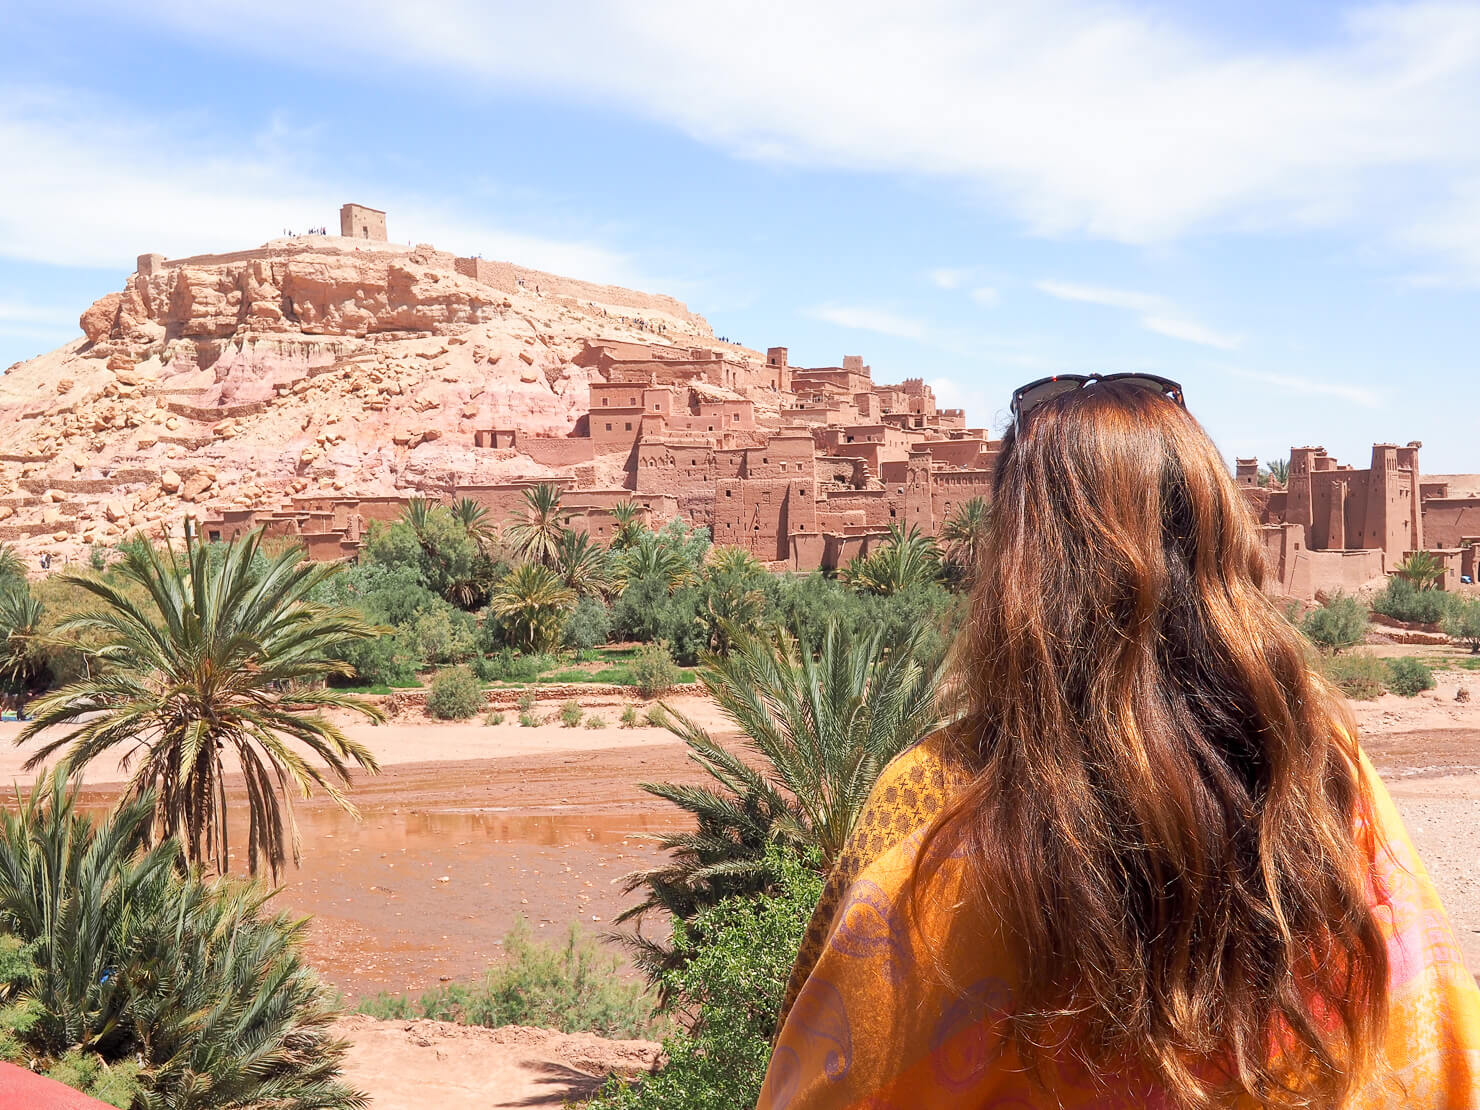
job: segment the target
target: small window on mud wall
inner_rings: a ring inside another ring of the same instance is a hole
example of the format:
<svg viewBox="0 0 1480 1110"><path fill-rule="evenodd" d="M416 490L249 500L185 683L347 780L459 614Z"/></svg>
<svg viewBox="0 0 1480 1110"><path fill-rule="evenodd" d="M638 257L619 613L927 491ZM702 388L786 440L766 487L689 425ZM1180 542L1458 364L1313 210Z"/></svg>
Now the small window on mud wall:
<svg viewBox="0 0 1480 1110"><path fill-rule="evenodd" d="M632 422L626 422L624 431L632 431Z"/></svg>

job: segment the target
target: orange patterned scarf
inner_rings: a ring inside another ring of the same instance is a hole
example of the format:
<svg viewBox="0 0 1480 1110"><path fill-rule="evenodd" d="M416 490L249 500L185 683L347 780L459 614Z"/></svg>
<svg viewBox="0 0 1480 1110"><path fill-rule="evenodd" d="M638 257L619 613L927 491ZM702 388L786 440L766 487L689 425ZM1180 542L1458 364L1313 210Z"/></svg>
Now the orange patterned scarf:
<svg viewBox="0 0 1480 1110"><path fill-rule="evenodd" d="M918 923L906 924L905 893L924 831L949 797L956 777L944 762L934 737L892 762L880 779L824 891L788 987L780 1031L757 1110L895 1110L964 1108L1110 1110L1172 1105L1165 1094L1132 1076L1108 1078L1061 1065L1037 1084L1024 1075L993 1017L1008 1003L1011 977L1003 952L976 917L968 926L945 881ZM1448 919L1385 788L1364 759L1363 767L1373 783L1377 824L1389 850L1379 853L1379 869L1389 897L1379 908L1391 950L1390 1015L1385 1051L1387 1074L1369 1083L1349 1104L1352 1110L1397 1106L1451 1110L1480 1110L1480 990L1463 963ZM946 955L951 977L965 990L942 987L917 948L925 944Z"/></svg>

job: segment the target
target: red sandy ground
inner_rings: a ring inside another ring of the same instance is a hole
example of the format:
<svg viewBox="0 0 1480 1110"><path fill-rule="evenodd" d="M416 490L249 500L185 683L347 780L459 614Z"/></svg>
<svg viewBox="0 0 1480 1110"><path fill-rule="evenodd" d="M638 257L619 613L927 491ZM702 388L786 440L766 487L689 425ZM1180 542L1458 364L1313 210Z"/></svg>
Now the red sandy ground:
<svg viewBox="0 0 1480 1110"><path fill-rule="evenodd" d="M358 780L353 794L364 819L358 824L317 798L297 807L304 845L303 867L284 876L280 904L314 916L308 943L311 962L350 999L381 990L417 993L443 980L473 978L498 957L500 941L517 914L527 917L535 931L558 941L572 920L599 934L630 901L614 880L659 857L638 835L674 827L674 808L638 790L636 781L704 779L667 731L399 723L378 728L355 726L354 735L374 748L386 769L382 776ZM375 1095L377 1110L438 1106L438 1110L494 1110L501 1107L554 1107L583 1096L608 1069L646 1067L654 1047L521 1031L473 1030L425 1022L378 1022L354 1016L340 1026L353 1045L346 1070L350 1079ZM1410 700L1390 696L1355 706L1365 746L1390 787L1452 916L1470 967L1480 969L1480 761L1480 679L1449 674L1437 690ZM23 756L4 744L16 727L0 730L0 782L15 775ZM691 697L680 707L724 732L712 705ZM97 799L109 796L106 772L92 774ZM1459 685L1474 686L1475 702L1455 701Z"/></svg>

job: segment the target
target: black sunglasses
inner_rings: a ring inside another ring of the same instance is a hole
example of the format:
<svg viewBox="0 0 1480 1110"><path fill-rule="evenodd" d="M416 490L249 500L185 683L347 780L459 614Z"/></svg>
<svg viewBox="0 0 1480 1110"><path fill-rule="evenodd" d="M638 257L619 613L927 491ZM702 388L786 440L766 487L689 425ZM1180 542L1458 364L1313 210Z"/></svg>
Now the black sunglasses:
<svg viewBox="0 0 1480 1110"><path fill-rule="evenodd" d="M1099 382L1116 382L1159 392L1185 408L1185 401L1181 385L1173 380L1153 374L1131 372L1108 374L1060 374L1030 382L1014 391L1010 405L1015 435L1021 435L1023 422L1035 408L1056 398Z"/></svg>

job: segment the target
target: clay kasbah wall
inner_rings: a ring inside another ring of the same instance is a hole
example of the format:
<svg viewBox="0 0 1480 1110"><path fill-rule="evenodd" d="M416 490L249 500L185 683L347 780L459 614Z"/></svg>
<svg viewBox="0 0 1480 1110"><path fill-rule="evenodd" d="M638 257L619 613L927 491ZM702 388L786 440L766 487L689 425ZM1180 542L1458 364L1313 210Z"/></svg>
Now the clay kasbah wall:
<svg viewBox="0 0 1480 1110"><path fill-rule="evenodd" d="M384 241L385 213L347 205L359 236L286 236L253 249L179 259L144 252L122 290L101 296L80 318L83 338L0 376L0 536L29 560L71 560L137 532L177 534L187 516L221 539L258 527L305 544L313 558L351 558L374 523L394 518L409 500L474 492L503 522L535 483L556 483L580 526L601 537L611 533L611 507L623 499L642 505L654 523L681 514L778 569L833 569L866 550L895 525L936 533L971 497L989 499L998 446L960 410L942 410L922 378L880 383L860 355L824 367L793 366L785 346L756 350L716 337L705 320L671 297L594 283L468 254ZM1475 567L1469 543L1480 539L1480 475L1422 475L1417 444L1375 444L1366 466L1343 465L1320 447L1292 447L1284 486L1261 479L1257 460L1238 460L1236 478L1261 528L1271 592L1302 598L1378 583L1413 550L1439 554L1450 589Z"/></svg>

